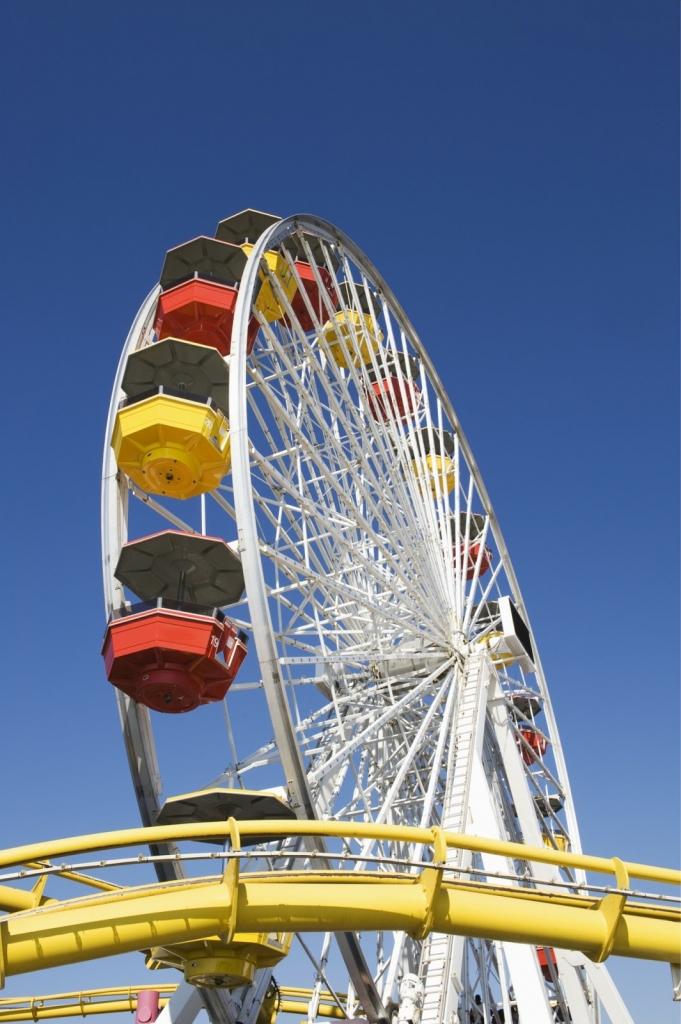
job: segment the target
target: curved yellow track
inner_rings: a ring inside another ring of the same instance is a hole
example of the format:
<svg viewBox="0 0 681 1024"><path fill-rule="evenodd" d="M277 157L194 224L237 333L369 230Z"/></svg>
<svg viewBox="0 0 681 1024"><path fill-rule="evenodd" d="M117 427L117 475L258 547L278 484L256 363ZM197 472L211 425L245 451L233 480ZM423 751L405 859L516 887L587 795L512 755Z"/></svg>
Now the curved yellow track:
<svg viewBox="0 0 681 1024"><path fill-rule="evenodd" d="M153 990L159 993L159 1008L163 1008L177 988L175 984L157 984L153 985L95 989L37 996L0 999L0 1024L15 1024L22 1021L52 1020L69 1017L121 1012L133 1012L137 1009L138 992ZM301 1013L307 1018L309 1001L313 990L280 986L279 1012ZM318 1017L344 1019L343 1011L335 1004L329 994L322 991L317 1012Z"/></svg>
<svg viewBox="0 0 681 1024"><path fill-rule="evenodd" d="M0 868L77 853L222 834L232 839L233 854L222 876L114 890L75 900L45 903L0 919L2 974L11 975L137 950L190 942L216 936L228 943L236 932L405 931L420 939L431 931L581 950L597 962L612 954L678 963L681 959L681 920L677 905L652 905L633 901L627 891L629 877L679 885L681 871L610 860L424 829L325 822L268 822L268 834L389 839L433 846L433 859L417 874L393 870L343 871L300 870L242 873L238 872L240 838L262 832L262 822L229 823L135 829L21 847L0 853ZM459 847L532 861L583 868L616 876L615 890L601 898L575 895L565 890L444 879L446 847ZM37 895L24 892L16 900L30 898L35 905ZM7 887L1 898L20 891Z"/></svg>

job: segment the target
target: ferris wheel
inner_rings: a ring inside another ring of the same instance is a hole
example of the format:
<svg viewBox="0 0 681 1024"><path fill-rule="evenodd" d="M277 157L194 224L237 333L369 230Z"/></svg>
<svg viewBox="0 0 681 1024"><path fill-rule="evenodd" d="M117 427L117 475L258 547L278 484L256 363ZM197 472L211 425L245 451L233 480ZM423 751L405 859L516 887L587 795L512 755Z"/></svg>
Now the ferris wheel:
<svg viewBox="0 0 681 1024"><path fill-rule="evenodd" d="M108 624L104 647L107 675L115 690L136 795L144 824L262 817L265 828L249 864L289 865L294 858L320 870L340 859L349 870L417 862L431 853L385 840L348 840L337 846L268 842L266 819L290 816L429 827L578 852L579 832L557 726L529 618L495 514L464 434L427 353L384 279L352 241L328 222L304 215L283 219L249 209L219 223L215 238L198 238L167 252L159 284L144 301L128 335L113 388L105 445L102 505L103 567ZM631 1020L604 966L568 951L456 936L383 933L361 939L351 931L300 942L311 965L310 1023L323 1014L322 994L330 992L347 1018L431 1024L475 1021L598 1024L602 1006L614 1023ZM182 966L187 981L198 985L212 1021L259 1022L292 937L272 936L251 942L247 969L229 971L227 953L213 944L189 967L164 950L153 951L154 965ZM153 728L165 713L226 716L226 744L215 751L215 769L200 790L164 795L160 768L172 760L177 741L156 744ZM501 876L518 886L580 884L579 872L449 849L446 868L460 879ZM240 750L240 693L258 689L266 702L261 744ZM252 681L239 681L247 651L259 666ZM160 878L179 878L181 863L158 862Z"/></svg>

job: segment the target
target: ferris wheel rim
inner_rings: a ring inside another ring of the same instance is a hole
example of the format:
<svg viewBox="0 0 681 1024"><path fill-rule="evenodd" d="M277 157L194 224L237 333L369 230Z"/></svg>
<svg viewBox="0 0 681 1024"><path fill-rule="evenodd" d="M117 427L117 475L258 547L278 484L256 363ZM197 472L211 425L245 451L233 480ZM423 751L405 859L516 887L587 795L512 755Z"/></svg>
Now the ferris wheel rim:
<svg viewBox="0 0 681 1024"><path fill-rule="evenodd" d="M230 428L233 439L233 476L235 464L241 482L249 486L246 493L250 493L250 471L246 477L244 466L249 466L248 455L247 407L245 400L246 354L246 336L249 318L249 302L246 297L254 287L262 255L296 230L309 231L331 243L338 243L363 267L390 304L390 308L423 362L439 398L459 438L461 449L474 477L476 487L485 504L500 554L504 558L506 575L512 587L514 599L520 610L526 613L524 601L494 509L475 458L447 393L425 347L394 293L375 266L351 238L330 222L309 214L298 214L283 219L270 227L261 235L250 254L242 279L235 311L230 381Z"/></svg>
<svg viewBox="0 0 681 1024"><path fill-rule="evenodd" d="M310 232L331 244L339 244L365 272L388 303L393 314L425 366L432 385L456 433L460 447L485 508L514 601L525 618L534 642L534 634L510 555L488 492L478 465L455 410L425 347L396 296L374 264L351 238L329 221L310 214L296 214L280 220L264 231L250 252L241 282L235 310L230 365L230 430L232 438L232 471L240 554L243 560L251 619L261 667L269 665L277 676L278 657L267 597L252 493L248 430L248 406L246 392L247 358L247 337L252 293L256 285L261 260L266 252L297 230ZM565 796L565 811L573 848L581 851L581 841L571 788L556 719L536 643L533 643L537 673L552 738L553 750ZM277 700L284 718L291 719L284 707L285 696L280 692ZM290 725L286 729L288 742L298 745Z"/></svg>
<svg viewBox="0 0 681 1024"><path fill-rule="evenodd" d="M307 230L331 243L340 245L366 272L389 304L392 312L423 361L452 426L457 430L462 450L494 528L497 545L504 560L507 578L519 608L524 608L512 563L493 507L462 427L425 349L408 317L380 273L371 261L343 232L328 221L302 213L277 222L264 232L251 253L240 288L232 339L230 387L237 395L230 394L231 417L233 434L233 462L248 469L248 485L236 487L238 500L251 495L248 452L247 411L244 386L246 353L244 338L249 302L262 254L297 229ZM112 553L127 539L124 533L127 523L117 519L119 534L115 546L111 546L112 506L125 488L117 472L109 440L120 394L120 384L127 354L143 341L145 331L150 327L159 286L155 286L140 307L124 345L113 391L103 460L102 515L104 550L103 564L105 594L113 579ZM146 773L148 796L154 805L162 793L150 715L142 708L125 711L119 700L122 718L133 712L135 732L139 734L136 752ZM565 797L565 810L572 848L580 850L579 831L555 717L539 663L538 673L553 742L553 748ZM245 543L241 525L254 517L253 504L249 500L239 511L240 547ZM260 593L264 596L262 585L262 560L256 544L254 560L246 554L245 562L256 564L260 576ZM249 588L249 602L258 591L252 579ZM270 652L273 664L279 661L273 643ZM266 634L272 641L271 623ZM296 735L291 735L291 742L296 743Z"/></svg>
<svg viewBox="0 0 681 1024"><path fill-rule="evenodd" d="M246 328L249 317L249 308L262 256L296 230L308 232L334 244L340 245L377 288L428 372L431 383L457 437L463 455L485 509L513 598L532 630L510 556L480 471L454 409L425 348L394 294L374 265L350 238L329 222L310 215L302 214L280 220L262 234L250 253L238 293L232 336L232 352L230 362L230 398L233 465L239 546L246 567L258 567L261 583L260 590L267 605L263 574L263 556L259 549L254 503L251 499L248 425L248 406L246 400ZM109 443L112 424L121 395L120 384L127 356L136 347L152 340L149 330L160 287L155 285L140 307L126 339L115 379L107 424L103 465L102 518L104 555L103 564L107 612L111 610L112 599L107 588L112 582L111 552L126 538L127 519L113 515L115 499L127 500L127 493L136 493L122 473L118 473ZM137 760L145 786L140 786L133 775L144 820L143 804L152 823L162 791L149 712L118 692L118 702L132 770L133 757ZM539 659L535 652L538 681L565 800L564 807L572 850L581 851L578 827L568 775L552 704ZM248 521L249 512L255 528L249 552L247 531L242 531L242 524ZM273 662L278 662L276 643L270 622L267 632L271 641ZM247 589L252 620L253 596L259 592L252 579ZM241 458L241 484L237 484L237 466ZM111 535L117 530L116 544L111 545ZM244 467L247 471L248 487L245 483ZM306 809L301 808L305 816L310 816Z"/></svg>
<svg viewBox="0 0 681 1024"><path fill-rule="evenodd" d="M308 230L332 243L339 243L361 265L382 293L426 367L452 425L457 431L461 447L489 516L499 552L504 560L507 578L519 607L524 611L524 604L513 566L486 488L475 459L447 394L419 337L394 294L374 265L350 238L328 221L311 215L301 214L281 220L265 231L250 254L238 296L233 334L234 344L230 388L235 389L239 380L245 379L245 349L241 341L248 312L246 298L256 278L258 261L266 250L297 229ZM109 442L113 420L120 395L120 384L126 358L149 326L159 288L156 284L144 301L133 322L122 351L111 399L104 450L102 508L104 586L108 613L112 608L111 587L113 583L112 548L119 549L125 538L126 523L112 513L119 489L117 472ZM538 677L545 701L545 709L554 743L554 753L565 793L565 809L574 850L580 848L579 833L568 776L554 713L537 654ZM235 442L233 447L235 464L245 464L250 474L247 455L248 433L239 432L238 421L245 422L247 415L245 403L240 408L240 399L246 391L242 386L237 392L237 401L232 397L231 406L238 414L232 414ZM158 778L153 740L147 742L152 733L149 727L142 762L149 762L149 778ZM253 515L253 503L246 503L245 514ZM119 532L112 546L111 532L116 526ZM243 494L250 494L250 489L236 488ZM252 580L248 591L253 594L254 588ZM256 560L262 570L259 554ZM159 796L159 785L153 787ZM243 513L238 519L245 522Z"/></svg>

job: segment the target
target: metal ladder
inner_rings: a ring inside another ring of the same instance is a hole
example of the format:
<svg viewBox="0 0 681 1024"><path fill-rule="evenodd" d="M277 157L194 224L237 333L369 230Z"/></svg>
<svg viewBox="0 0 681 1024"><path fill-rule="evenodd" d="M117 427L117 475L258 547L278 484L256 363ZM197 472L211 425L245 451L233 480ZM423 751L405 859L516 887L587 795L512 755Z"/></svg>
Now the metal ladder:
<svg viewBox="0 0 681 1024"><path fill-rule="evenodd" d="M474 758L480 755L483 741L487 688L490 676L489 656L483 651L469 655L466 663L450 743L446 787L443 805L442 826L446 831L465 832L467 827L471 771ZM459 1018L455 1017L458 999L457 985L463 958L464 938L433 933L424 947L421 965L421 976L424 987L424 1000L420 1024L447 1024ZM447 864L456 867L467 866L471 856L465 851L449 849L447 855Z"/></svg>

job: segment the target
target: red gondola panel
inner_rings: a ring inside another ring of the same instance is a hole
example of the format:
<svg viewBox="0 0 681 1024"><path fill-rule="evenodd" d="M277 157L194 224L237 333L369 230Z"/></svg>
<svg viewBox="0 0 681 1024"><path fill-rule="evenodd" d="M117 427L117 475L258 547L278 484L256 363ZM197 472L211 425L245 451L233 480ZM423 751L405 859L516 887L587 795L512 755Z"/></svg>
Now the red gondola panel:
<svg viewBox="0 0 681 1024"><path fill-rule="evenodd" d="M221 700L225 696L247 653L247 637L230 621L161 608L157 608L111 620L108 626L102 651L109 681L135 700L154 710L169 713L179 713L192 710L200 705Z"/></svg>
<svg viewBox="0 0 681 1024"><path fill-rule="evenodd" d="M308 263L296 261L295 266L299 276L304 290L321 326L329 319L328 308L321 295L318 283L312 268ZM291 306L305 332L315 329L315 323L309 312L300 288L298 288L291 300ZM317 270L332 307L336 308L339 301L338 296L334 288L331 274L323 267L318 267ZM289 317L283 316L283 322L286 326L290 326Z"/></svg>
<svg viewBox="0 0 681 1024"><path fill-rule="evenodd" d="M230 355L233 318L238 293L236 288L195 278L162 292L159 298L154 326L160 340L171 337L215 347L223 356ZM259 326L258 321L252 318L249 324L248 344L247 349L250 354Z"/></svg>

